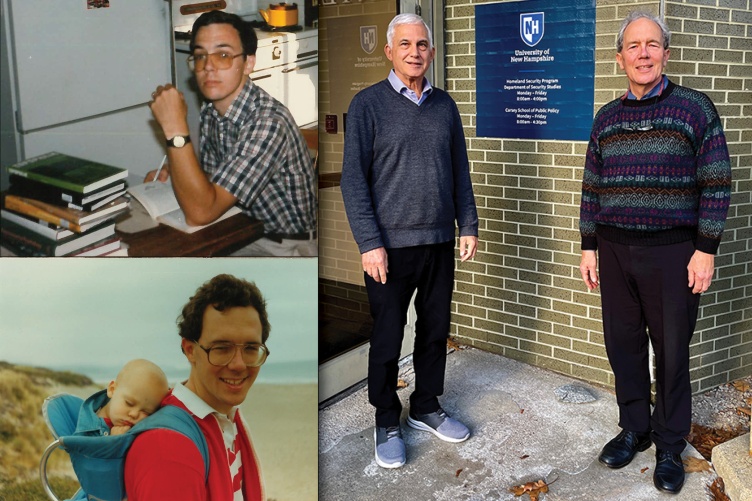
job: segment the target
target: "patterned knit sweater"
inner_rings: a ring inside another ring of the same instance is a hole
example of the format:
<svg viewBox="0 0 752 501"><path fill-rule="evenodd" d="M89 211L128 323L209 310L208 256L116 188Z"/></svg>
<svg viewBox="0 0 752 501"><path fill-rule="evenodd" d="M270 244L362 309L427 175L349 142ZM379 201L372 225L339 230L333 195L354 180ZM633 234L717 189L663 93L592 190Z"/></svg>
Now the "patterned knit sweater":
<svg viewBox="0 0 752 501"><path fill-rule="evenodd" d="M641 101L616 99L602 107L596 115L588 147L583 178L580 214L580 230L583 250L596 250L596 235L613 242L629 245L663 245L693 240L697 250L715 255L720 242L730 201L731 173L729 156L720 118L713 104L705 94L670 82L660 96Z"/></svg>

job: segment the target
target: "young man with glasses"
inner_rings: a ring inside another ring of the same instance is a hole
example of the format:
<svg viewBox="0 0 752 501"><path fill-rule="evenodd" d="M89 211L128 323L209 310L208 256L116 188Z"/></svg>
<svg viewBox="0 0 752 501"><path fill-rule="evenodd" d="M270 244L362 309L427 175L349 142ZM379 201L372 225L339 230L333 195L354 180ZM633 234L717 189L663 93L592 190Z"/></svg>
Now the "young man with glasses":
<svg viewBox="0 0 752 501"><path fill-rule="evenodd" d="M653 477L657 489L677 494L684 484L684 469L681 459L691 422L691 391L689 371L689 347L697 319L700 296L710 285L714 270L714 258L719 246L730 201L731 183L730 162L721 120L712 102L705 94L673 83L663 73L669 57L670 34L663 20L648 13L635 12L626 17L618 34L616 60L628 78L628 89L622 97L603 106L595 117L587 153L582 185L580 230L582 253L580 271L589 291L601 285L605 347L614 373L621 432L604 447L598 459L607 467L620 468L630 463L636 453L656 444L656 464ZM651 385L649 369L648 341L654 346L656 369L656 403L651 415Z"/></svg>
<svg viewBox="0 0 752 501"><path fill-rule="evenodd" d="M187 107L182 93L170 84L159 86L152 95L151 109L167 140L168 168L160 171L160 182L171 178L174 191L189 224L200 225L211 223L236 204L248 215L264 223L265 237L236 253L240 255L317 256L315 178L308 148L289 110L252 82L249 76L255 67L257 39L252 25L235 15L216 10L202 14L193 24L188 61L205 101L201 111L199 159L190 145ZM154 171L147 174L146 181L153 180Z"/></svg>
<svg viewBox="0 0 752 501"><path fill-rule="evenodd" d="M210 463L209 475L206 479L204 461L195 444L188 438L174 431L162 429L144 432L135 440L127 456L125 468L125 485L129 501L152 501L171 499L186 501L211 499L256 501L265 499L258 462L252 445L248 426L237 408L245 399L269 353L265 343L271 330L263 297L255 284L227 275L218 275L200 287L183 309L178 321L182 350L192 367L187 381L177 385L163 401L161 405L174 405L190 412L206 437Z"/></svg>

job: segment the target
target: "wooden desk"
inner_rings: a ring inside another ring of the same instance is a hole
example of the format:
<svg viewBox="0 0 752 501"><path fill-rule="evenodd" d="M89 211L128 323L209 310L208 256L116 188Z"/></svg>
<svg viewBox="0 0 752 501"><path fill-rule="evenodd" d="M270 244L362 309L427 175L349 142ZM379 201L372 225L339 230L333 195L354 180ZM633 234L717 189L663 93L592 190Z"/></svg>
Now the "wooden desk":
<svg viewBox="0 0 752 501"><path fill-rule="evenodd" d="M201 257L226 256L247 245L263 236L263 223L249 217L244 214L237 214L224 220L191 234L185 233L168 226L161 224L157 227L134 233L117 232L124 242L128 245L128 257Z"/></svg>

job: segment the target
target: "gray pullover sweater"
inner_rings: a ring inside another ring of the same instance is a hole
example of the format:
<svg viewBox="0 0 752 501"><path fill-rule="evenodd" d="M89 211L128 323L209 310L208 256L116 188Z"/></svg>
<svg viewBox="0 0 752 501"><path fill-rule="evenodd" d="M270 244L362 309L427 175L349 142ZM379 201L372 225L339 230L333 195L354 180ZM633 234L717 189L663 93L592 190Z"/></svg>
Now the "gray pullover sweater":
<svg viewBox="0 0 752 501"><path fill-rule="evenodd" d="M445 91L435 88L420 107L394 90L387 79L357 93L350 104L347 116L341 186L346 211L353 235L361 253L381 247L396 248L447 242L455 238L455 220L461 236L478 236L478 218L471 183L463 129L456 104Z"/></svg>

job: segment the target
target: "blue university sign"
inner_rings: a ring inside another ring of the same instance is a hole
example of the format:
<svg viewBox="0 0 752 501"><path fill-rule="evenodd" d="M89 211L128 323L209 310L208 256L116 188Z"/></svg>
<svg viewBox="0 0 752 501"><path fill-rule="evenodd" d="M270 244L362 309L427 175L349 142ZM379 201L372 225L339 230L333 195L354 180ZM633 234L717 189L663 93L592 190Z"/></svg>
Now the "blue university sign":
<svg viewBox="0 0 752 501"><path fill-rule="evenodd" d="M587 140L591 129L594 101L595 0L528 0L476 5L475 9L476 59L476 96L477 136L482 137L569 140Z"/></svg>
<svg viewBox="0 0 752 501"><path fill-rule="evenodd" d="M524 43L531 47L533 47L539 43L543 37L545 25L544 24L544 12L538 12L534 13L530 13L520 14L520 35Z"/></svg>

